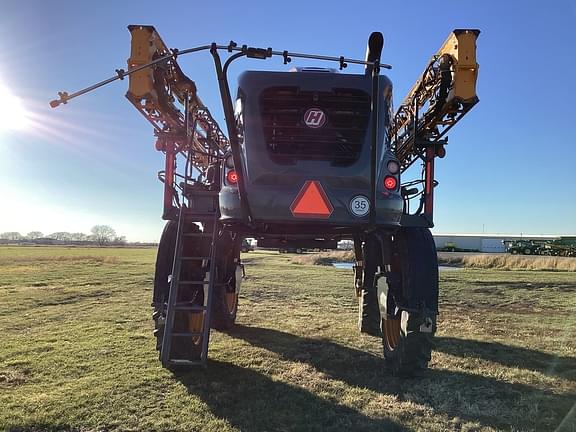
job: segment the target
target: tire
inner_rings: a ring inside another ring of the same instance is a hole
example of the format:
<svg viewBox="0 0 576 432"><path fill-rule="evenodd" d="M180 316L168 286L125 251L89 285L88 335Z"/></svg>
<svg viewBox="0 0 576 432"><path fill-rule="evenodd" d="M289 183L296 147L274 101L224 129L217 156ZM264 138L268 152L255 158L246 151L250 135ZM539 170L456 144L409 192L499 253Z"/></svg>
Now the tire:
<svg viewBox="0 0 576 432"><path fill-rule="evenodd" d="M219 287L215 289L213 300L213 311L211 327L217 330L222 331L230 330L235 324L238 308L238 293L227 291L225 287Z"/></svg>
<svg viewBox="0 0 576 432"><path fill-rule="evenodd" d="M509 252L513 255L517 255L518 253L519 252L515 249L514 249Z"/></svg>
<svg viewBox="0 0 576 432"><path fill-rule="evenodd" d="M523 252L524 252L525 255L531 255L532 253L531 249L527 248L525 248Z"/></svg>
<svg viewBox="0 0 576 432"><path fill-rule="evenodd" d="M241 238L234 239L231 233L225 233L219 241L217 250L219 254L217 258L216 280L217 284L214 288L214 293L212 302L212 318L211 327L218 330L223 331L231 329L235 324L238 308L239 296L237 278L238 276L236 271L240 261Z"/></svg>
<svg viewBox="0 0 576 432"><path fill-rule="evenodd" d="M386 363L393 374L404 376L416 375L427 369L431 356L434 335L436 330L436 319L438 311L438 265L435 245L430 231L425 228L402 228L394 237L391 270L386 279L386 284L378 279L379 303L381 314L381 323L383 350Z"/></svg>
<svg viewBox="0 0 576 432"><path fill-rule="evenodd" d="M166 302L170 287L169 278L172 272L177 232L177 221L168 221L165 226L161 235L157 253L155 268L154 285L153 297L152 301L154 306Z"/></svg>
<svg viewBox="0 0 576 432"><path fill-rule="evenodd" d="M427 369L430 360L433 343L433 337L436 330L436 318L425 317L421 314L402 310L398 310L393 317L388 316L382 319L382 339L384 356L387 365L394 375L401 376L412 376L417 375ZM383 300L387 301L387 294L383 294ZM428 329L429 333L422 332L423 328Z"/></svg>

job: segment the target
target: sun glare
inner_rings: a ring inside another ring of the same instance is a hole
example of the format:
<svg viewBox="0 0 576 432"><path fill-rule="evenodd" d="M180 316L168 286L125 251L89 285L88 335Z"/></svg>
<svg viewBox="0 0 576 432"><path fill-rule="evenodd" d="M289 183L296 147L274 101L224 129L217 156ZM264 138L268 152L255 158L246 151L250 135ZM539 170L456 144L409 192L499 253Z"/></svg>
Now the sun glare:
<svg viewBox="0 0 576 432"><path fill-rule="evenodd" d="M11 93L9 90L0 84L0 132L7 130L20 130L25 129L29 122L29 118L28 114L19 98Z"/></svg>

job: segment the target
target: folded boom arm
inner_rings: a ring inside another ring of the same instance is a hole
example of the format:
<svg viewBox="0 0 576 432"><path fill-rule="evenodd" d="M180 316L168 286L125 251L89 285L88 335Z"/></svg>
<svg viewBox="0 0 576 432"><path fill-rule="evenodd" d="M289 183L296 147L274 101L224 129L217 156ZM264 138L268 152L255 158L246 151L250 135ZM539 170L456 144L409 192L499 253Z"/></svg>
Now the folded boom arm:
<svg viewBox="0 0 576 432"><path fill-rule="evenodd" d="M453 31L438 51L431 59L427 67L399 107L393 119L389 132L392 145L404 171L419 158L424 158L424 148L431 143L437 143L436 155L443 156L444 152L442 139L450 128L454 126L479 100L476 94L476 83L479 66L476 61L476 41L480 30L468 30L458 29Z"/></svg>

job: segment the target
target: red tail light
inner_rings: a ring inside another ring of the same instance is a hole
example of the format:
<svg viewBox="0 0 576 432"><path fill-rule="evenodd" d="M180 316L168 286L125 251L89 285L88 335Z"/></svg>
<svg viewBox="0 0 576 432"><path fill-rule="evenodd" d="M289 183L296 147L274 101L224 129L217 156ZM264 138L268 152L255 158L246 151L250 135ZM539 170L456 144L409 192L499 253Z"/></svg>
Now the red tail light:
<svg viewBox="0 0 576 432"><path fill-rule="evenodd" d="M231 185L237 184L238 180L238 175L236 171L234 170L229 170L226 177L229 184L233 184Z"/></svg>
<svg viewBox="0 0 576 432"><path fill-rule="evenodd" d="M395 190L397 187L397 180L395 177L391 176L386 176L384 179L384 187L388 190Z"/></svg>

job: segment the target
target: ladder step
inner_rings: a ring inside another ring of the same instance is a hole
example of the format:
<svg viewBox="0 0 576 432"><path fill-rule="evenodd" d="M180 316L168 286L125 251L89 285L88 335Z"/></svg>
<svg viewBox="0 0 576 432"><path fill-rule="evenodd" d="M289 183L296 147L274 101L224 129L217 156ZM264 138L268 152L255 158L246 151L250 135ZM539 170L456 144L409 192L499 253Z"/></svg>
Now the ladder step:
<svg viewBox="0 0 576 432"><path fill-rule="evenodd" d="M173 337L198 337L203 336L203 332L175 332L170 335Z"/></svg>

